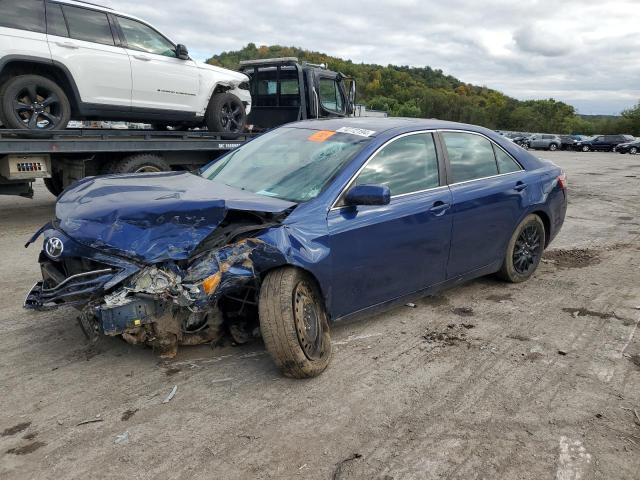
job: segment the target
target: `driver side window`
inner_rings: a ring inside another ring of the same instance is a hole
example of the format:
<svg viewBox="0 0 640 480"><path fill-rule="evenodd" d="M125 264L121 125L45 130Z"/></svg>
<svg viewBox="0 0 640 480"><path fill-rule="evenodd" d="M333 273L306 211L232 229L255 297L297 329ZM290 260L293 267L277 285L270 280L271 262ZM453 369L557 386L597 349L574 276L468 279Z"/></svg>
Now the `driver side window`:
<svg viewBox="0 0 640 480"><path fill-rule="evenodd" d="M388 144L380 150L375 155L358 175L354 185L370 184L385 185L389 187L392 196L418 192L439 186L438 162L432 133L421 133L404 136Z"/></svg>
<svg viewBox="0 0 640 480"><path fill-rule="evenodd" d="M174 45L164 37L150 27L142 23L123 17L118 17L118 21L124 36L127 48L144 52L170 57L176 57L175 45Z"/></svg>

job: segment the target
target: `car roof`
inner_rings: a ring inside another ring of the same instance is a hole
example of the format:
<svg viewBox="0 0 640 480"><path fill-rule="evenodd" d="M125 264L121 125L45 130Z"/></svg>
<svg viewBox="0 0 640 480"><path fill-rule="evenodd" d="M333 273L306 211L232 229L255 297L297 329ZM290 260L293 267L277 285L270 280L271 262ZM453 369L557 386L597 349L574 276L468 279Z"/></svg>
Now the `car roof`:
<svg viewBox="0 0 640 480"><path fill-rule="evenodd" d="M71 0L53 0L54 3L58 3L62 4L69 5L86 8L116 15L120 15L146 23L145 21L138 18L134 16L121 11L118 11L110 7L89 1Z"/></svg>
<svg viewBox="0 0 640 480"><path fill-rule="evenodd" d="M491 130L475 125L446 121L435 119L429 119L394 117L356 117L354 118L337 118L306 120L287 125L288 127L301 128L306 128L320 130L337 130L344 127L369 130L376 133L368 135L374 137L393 130L395 134L420 130L451 129L458 130L464 130L486 134L492 137L498 135Z"/></svg>

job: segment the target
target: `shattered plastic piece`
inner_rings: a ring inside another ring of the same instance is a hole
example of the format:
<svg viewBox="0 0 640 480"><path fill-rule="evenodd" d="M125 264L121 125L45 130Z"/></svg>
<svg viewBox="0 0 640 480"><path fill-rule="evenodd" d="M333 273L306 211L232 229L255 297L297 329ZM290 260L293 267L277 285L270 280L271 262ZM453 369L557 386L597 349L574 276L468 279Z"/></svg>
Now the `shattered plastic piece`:
<svg viewBox="0 0 640 480"><path fill-rule="evenodd" d="M412 308L416 308L418 306L414 303L406 303L405 306Z"/></svg>
<svg viewBox="0 0 640 480"><path fill-rule="evenodd" d="M177 391L177 385L174 385L174 386L171 391L168 395L163 401L162 403L165 404L171 401L172 399L175 395Z"/></svg>
<svg viewBox="0 0 640 480"><path fill-rule="evenodd" d="M114 442L116 444L125 444L129 443L129 433L130 432L126 431L124 433L120 434L115 437Z"/></svg>

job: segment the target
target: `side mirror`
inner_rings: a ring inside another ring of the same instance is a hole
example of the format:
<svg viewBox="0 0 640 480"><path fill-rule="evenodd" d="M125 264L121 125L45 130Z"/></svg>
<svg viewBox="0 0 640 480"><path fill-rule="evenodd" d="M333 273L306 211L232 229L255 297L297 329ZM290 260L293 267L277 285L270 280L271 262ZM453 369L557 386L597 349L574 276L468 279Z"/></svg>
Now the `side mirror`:
<svg viewBox="0 0 640 480"><path fill-rule="evenodd" d="M180 59L185 60L189 60L189 54L188 50L186 46L182 44L178 44L176 47L176 56Z"/></svg>
<svg viewBox="0 0 640 480"><path fill-rule="evenodd" d="M365 185L357 185L351 188L347 193L345 197L345 204L350 206L365 205L386 205L390 203L391 194L388 186L384 185Z"/></svg>

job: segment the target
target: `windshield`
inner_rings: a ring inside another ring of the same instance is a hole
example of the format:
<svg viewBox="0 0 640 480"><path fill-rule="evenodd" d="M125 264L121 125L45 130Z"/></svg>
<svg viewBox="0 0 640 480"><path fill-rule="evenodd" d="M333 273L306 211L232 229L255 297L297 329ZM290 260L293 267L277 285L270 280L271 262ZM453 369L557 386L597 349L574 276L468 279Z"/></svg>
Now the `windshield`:
<svg viewBox="0 0 640 480"><path fill-rule="evenodd" d="M358 152L371 141L370 137L325 130L316 130L284 127L277 129L263 135L233 151L201 172L202 177L229 186L261 195L274 197L298 203L307 201L316 197L343 166Z"/></svg>

